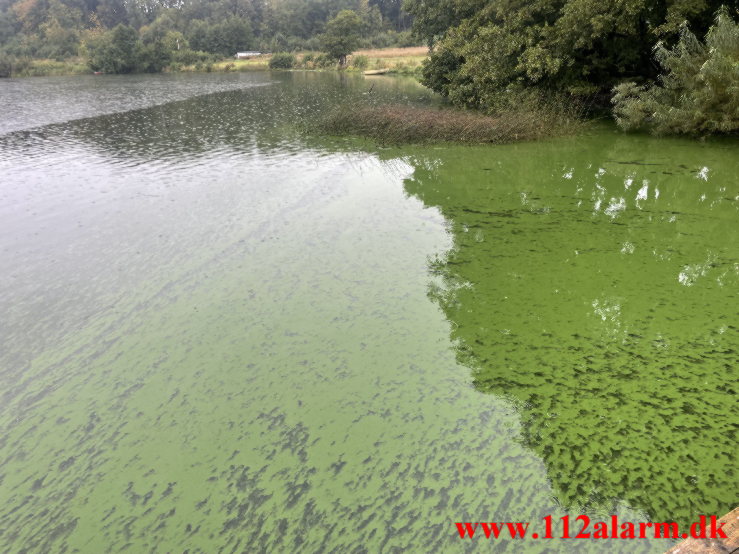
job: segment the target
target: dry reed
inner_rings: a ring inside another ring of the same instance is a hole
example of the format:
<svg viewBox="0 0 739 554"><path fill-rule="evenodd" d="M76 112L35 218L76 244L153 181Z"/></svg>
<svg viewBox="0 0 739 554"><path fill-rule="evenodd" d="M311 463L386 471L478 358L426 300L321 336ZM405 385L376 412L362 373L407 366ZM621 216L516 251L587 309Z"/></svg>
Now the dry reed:
<svg viewBox="0 0 739 554"><path fill-rule="evenodd" d="M329 112L317 122L318 131L330 135L351 135L367 137L381 142L394 144L401 143L451 142L472 143L505 143L539 139L551 136L571 133L580 128L581 120L573 114L556 110L539 109L526 111L508 111L492 116L473 111L431 107L417 107L402 105L340 107Z"/></svg>
<svg viewBox="0 0 739 554"><path fill-rule="evenodd" d="M353 55L363 55L372 58L384 58L407 57L419 57L423 58L429 55L429 49L425 46L418 46L416 47L389 48L373 49L366 49L355 51Z"/></svg>

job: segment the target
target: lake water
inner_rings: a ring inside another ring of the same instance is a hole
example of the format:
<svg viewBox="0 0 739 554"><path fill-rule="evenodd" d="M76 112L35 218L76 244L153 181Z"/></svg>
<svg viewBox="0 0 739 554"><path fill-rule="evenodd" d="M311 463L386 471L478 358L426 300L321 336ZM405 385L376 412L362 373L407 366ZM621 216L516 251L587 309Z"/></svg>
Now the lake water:
<svg viewBox="0 0 739 554"><path fill-rule="evenodd" d="M313 73L263 73L0 79L0 552L488 552L663 552L674 540L459 539L454 521L531 521L529 532L543 533L542 517L586 514L597 520L689 522L699 514L725 514L738 503L736 371L739 359L739 143L625 136L607 124L594 124L584 136L519 145L399 147L311 136L299 123L334 104L366 99L427 104L435 100L410 80Z"/></svg>

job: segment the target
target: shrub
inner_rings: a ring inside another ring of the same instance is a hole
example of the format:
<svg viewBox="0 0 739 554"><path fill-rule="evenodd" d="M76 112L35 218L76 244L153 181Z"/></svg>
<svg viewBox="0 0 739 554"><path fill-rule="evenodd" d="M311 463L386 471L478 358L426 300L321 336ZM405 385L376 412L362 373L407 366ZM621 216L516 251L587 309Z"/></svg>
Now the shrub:
<svg viewBox="0 0 739 554"><path fill-rule="evenodd" d="M10 58L6 56L0 55L0 78L10 78L12 71L12 63Z"/></svg>
<svg viewBox="0 0 739 554"><path fill-rule="evenodd" d="M314 36L304 41L303 48L309 50L320 50L321 42L319 38Z"/></svg>
<svg viewBox="0 0 739 554"><path fill-rule="evenodd" d="M732 20L726 9L722 8L717 14L715 23L706 36L704 45L684 26L681 31L679 43L671 50L658 43L654 55L664 71L656 85L639 86L632 82L621 84L615 88L613 97L614 113L618 125L625 130L648 129L657 134L702 134L739 132L739 25Z"/></svg>
<svg viewBox="0 0 739 554"><path fill-rule="evenodd" d="M11 74L15 76L31 76L31 72L32 64L31 59L27 57L22 57L18 58L11 58Z"/></svg>
<svg viewBox="0 0 739 554"><path fill-rule="evenodd" d="M314 65L314 61L315 57L313 53L306 53L302 58L301 63L304 68L308 69L312 69Z"/></svg>
<svg viewBox="0 0 739 554"><path fill-rule="evenodd" d="M138 36L138 32L132 27L119 24L111 30L101 34L94 35L86 42L85 47L88 54L88 64L93 71L101 71L105 73L128 73L133 71L137 68L140 42Z"/></svg>
<svg viewBox="0 0 739 554"><path fill-rule="evenodd" d="M295 65L296 60L294 55L286 52L277 53L272 56L269 62L269 69L292 69Z"/></svg>
<svg viewBox="0 0 739 554"><path fill-rule="evenodd" d="M196 51L189 49L172 50L172 61L184 65L194 65L199 63L201 64L211 59L210 54L200 51Z"/></svg>
<svg viewBox="0 0 739 554"><path fill-rule="evenodd" d="M138 43L136 50L136 72L156 73L160 72L166 67L170 65L171 59L171 51L169 51L162 41L158 40L148 44ZM180 64L171 64L175 66Z"/></svg>
<svg viewBox="0 0 739 554"><path fill-rule="evenodd" d="M369 65L369 58L364 55L356 55L352 57L352 66L356 69L361 70L365 70Z"/></svg>
<svg viewBox="0 0 739 554"><path fill-rule="evenodd" d="M316 68L326 68L335 66L337 63L337 59L327 54L319 54L315 59L314 63Z"/></svg>

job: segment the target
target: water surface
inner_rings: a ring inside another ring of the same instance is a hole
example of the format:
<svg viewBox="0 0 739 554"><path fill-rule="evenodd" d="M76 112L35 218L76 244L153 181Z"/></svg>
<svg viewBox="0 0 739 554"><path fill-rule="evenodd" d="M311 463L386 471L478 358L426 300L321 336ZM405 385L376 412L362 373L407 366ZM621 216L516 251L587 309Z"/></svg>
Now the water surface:
<svg viewBox="0 0 739 554"><path fill-rule="evenodd" d="M385 147L354 140L323 139L304 134L294 124L334 104L369 95L400 102L431 102L429 95L408 81L297 73L34 79L0 81L5 114L0 118L0 444L0 550L11 552L330 552L579 551L602 552L663 552L672 541L460 541L454 521L530 521L534 531L543 516L587 513L596 520L617 512L625 521L687 521L701 513L725 513L737 503L736 427L739 160L736 142L697 142L625 136L606 126L594 127L587 136L540 143L490 147Z"/></svg>

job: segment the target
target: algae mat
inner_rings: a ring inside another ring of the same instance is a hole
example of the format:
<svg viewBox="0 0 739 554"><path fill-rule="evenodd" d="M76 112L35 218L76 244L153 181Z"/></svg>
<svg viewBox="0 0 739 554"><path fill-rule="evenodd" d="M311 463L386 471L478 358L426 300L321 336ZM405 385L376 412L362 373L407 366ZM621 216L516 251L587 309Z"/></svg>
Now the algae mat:
<svg viewBox="0 0 739 554"><path fill-rule="evenodd" d="M246 74L12 81L14 103L33 125L9 117L0 137L0 362L3 397L0 415L0 550L10 552L443 552L465 551L662 552L672 540L460 540L455 521L531 521L532 530L546 516L589 514L595 521L615 512L625 521L688 521L700 513L725 513L737 502L736 445L737 286L739 282L737 143L700 143L622 136L604 125L579 138L513 146L380 148L357 141L326 140L303 135L292 124L302 116L368 91L363 79L331 75ZM410 82L389 80L372 92L397 101L432 102L428 95ZM75 103L86 85L97 102Z"/></svg>

